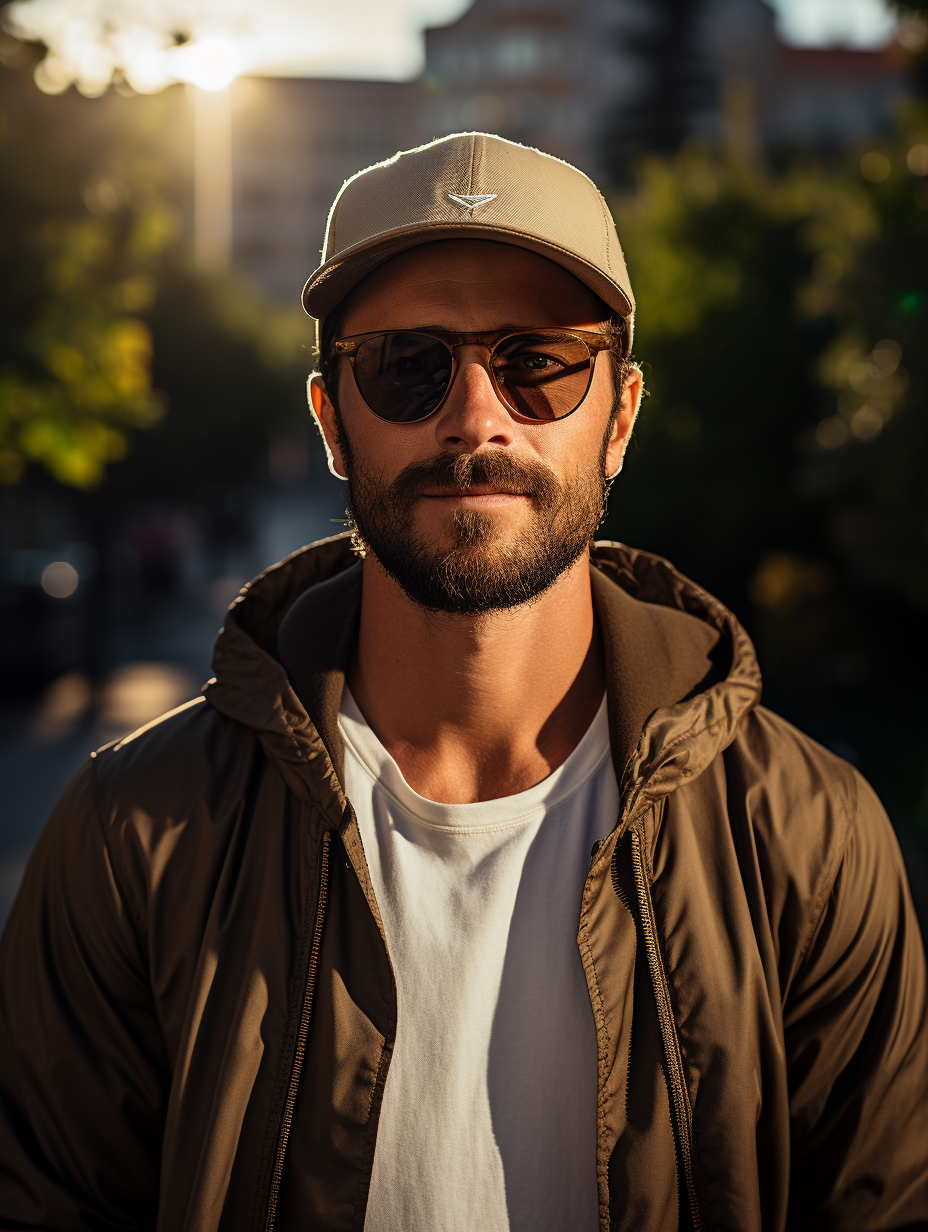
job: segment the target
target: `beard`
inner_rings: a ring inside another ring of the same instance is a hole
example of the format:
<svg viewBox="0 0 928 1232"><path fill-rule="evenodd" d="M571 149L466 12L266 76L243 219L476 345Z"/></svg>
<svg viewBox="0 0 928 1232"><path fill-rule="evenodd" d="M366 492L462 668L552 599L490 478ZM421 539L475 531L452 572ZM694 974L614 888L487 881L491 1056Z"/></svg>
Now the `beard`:
<svg viewBox="0 0 928 1232"><path fill-rule="evenodd" d="M500 451L442 456L409 465L388 485L354 455L341 424L339 434L349 482L349 517L361 549L370 551L411 600L430 611L471 616L509 609L528 603L548 589L587 549L604 512L608 485L604 472L607 433L598 458L569 484L562 484L544 463L520 461ZM422 493L437 488L465 493L471 485L485 485L528 497L532 510L531 525L507 537L496 515L472 510L453 510L449 516L446 534L451 538L450 547L437 543L415 528L415 503Z"/></svg>

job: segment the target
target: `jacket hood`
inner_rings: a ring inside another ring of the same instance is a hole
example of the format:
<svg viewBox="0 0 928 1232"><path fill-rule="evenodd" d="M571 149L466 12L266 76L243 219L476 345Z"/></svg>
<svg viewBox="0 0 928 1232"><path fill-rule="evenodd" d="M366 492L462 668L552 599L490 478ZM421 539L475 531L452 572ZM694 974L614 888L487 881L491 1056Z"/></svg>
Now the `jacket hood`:
<svg viewBox="0 0 928 1232"><path fill-rule="evenodd" d="M734 739L739 721L760 699L760 675L751 641L732 613L658 556L603 540L594 546L591 577L595 610L603 639L612 752L623 804L622 825L629 824L675 788L694 779ZM346 804L339 779L343 753L336 720L359 619L362 567L350 549L350 535L341 534L303 548L262 573L233 601L217 640L213 660L214 678L203 688L208 701L221 713L253 729L291 788L301 798Z"/></svg>
<svg viewBox="0 0 928 1232"><path fill-rule="evenodd" d="M605 647L610 702L626 717L624 731L612 733L613 753L620 749L623 759L616 767L625 823L635 819L677 787L696 778L734 740L740 720L760 701L761 675L751 640L733 614L719 601L683 575L662 557L613 542L599 541L593 553L593 593ZM636 678L646 685L637 697L628 684Z"/></svg>

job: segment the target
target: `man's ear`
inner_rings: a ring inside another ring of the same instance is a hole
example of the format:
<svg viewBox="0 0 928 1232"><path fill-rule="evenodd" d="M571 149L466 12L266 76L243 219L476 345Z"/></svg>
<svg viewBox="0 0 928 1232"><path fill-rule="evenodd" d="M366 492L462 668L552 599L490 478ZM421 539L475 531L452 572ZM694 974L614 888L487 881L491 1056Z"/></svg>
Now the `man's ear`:
<svg viewBox="0 0 928 1232"><path fill-rule="evenodd" d="M329 470L336 478L347 480L347 472L343 455L338 442L338 432L335 409L327 392L324 381L319 373L311 373L307 383L307 393L312 413L323 440L326 451Z"/></svg>
<svg viewBox="0 0 928 1232"><path fill-rule="evenodd" d="M644 391L642 374L639 368L633 366L628 372L618 413L613 424L605 457L605 473L607 477L613 477L621 471L627 446L635 423Z"/></svg>

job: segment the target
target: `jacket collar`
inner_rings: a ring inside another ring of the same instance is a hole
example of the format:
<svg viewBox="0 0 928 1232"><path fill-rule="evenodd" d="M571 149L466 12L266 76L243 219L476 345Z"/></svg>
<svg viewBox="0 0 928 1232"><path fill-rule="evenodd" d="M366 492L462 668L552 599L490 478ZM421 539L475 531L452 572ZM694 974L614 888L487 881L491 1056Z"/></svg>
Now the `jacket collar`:
<svg viewBox="0 0 928 1232"><path fill-rule="evenodd" d="M760 676L750 639L729 611L660 558L613 542L595 545L592 574L593 599L604 648L611 744L626 824L680 784L697 776L733 738L740 718L759 700ZM359 617L362 571L350 549L349 535L339 535L302 549L261 574L233 603L217 642L213 663L216 676L204 687L207 698L219 711L253 728L297 795L340 813L345 803L340 781L343 749L336 722Z"/></svg>
<svg viewBox="0 0 928 1232"><path fill-rule="evenodd" d="M268 569L243 588L230 607L216 643L213 656L214 677L203 688L207 699L218 711L253 729L289 786L301 800L314 802L333 825L339 824L345 801L335 765L339 763L336 722L347 660L360 598L360 573L347 535L337 535L303 548ZM317 629L309 642L318 652L313 684L305 693L315 718L311 718L277 656L277 638L281 623L298 597L318 590L322 596Z"/></svg>
<svg viewBox="0 0 928 1232"><path fill-rule="evenodd" d="M595 545L593 593L604 641L613 753L621 796L623 825L639 817L677 787L694 779L734 740L740 720L760 701L761 676L751 640L731 611L659 556L603 540Z"/></svg>

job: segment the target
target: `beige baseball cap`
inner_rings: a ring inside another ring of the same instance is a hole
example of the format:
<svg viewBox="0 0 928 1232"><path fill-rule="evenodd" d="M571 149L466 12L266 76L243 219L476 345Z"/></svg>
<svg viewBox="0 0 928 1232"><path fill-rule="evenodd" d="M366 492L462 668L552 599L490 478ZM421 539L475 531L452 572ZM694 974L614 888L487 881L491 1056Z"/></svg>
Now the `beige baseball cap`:
<svg viewBox="0 0 928 1232"><path fill-rule="evenodd" d="M491 134L469 132L441 138L364 169L345 182L329 213L321 264L305 284L301 298L308 315L323 319L373 269L404 250L435 240L470 237L502 241L540 253L572 272L632 326L635 303L614 222L599 190L585 174L558 158Z"/></svg>

